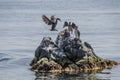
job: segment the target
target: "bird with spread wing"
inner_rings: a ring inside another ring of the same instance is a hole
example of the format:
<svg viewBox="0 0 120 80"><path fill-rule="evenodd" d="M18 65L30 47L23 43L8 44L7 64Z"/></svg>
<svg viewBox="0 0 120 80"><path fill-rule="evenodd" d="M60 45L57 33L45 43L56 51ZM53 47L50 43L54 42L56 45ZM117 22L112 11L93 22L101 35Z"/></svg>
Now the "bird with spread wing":
<svg viewBox="0 0 120 80"><path fill-rule="evenodd" d="M55 18L55 16L51 16L51 19L47 18L44 14L42 17L42 18L44 22L48 25L52 25L50 30L53 31L57 31L57 29L55 29L59 20L60 21L62 20L59 18Z"/></svg>

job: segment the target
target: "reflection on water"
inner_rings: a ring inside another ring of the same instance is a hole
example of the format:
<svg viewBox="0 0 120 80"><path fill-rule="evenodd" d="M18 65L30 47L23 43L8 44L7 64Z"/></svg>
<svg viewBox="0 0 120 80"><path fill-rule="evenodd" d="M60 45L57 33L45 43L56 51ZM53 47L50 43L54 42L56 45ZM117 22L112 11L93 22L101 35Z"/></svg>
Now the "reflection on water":
<svg viewBox="0 0 120 80"><path fill-rule="evenodd" d="M112 73L108 72L102 72L102 70L96 70L98 71L94 71L80 72L69 72L55 73L40 73L38 74L37 72L35 80L111 80L108 78L103 78L105 79L96 76L96 74L100 75L98 74L105 74L103 75L107 74L105 75L110 74Z"/></svg>

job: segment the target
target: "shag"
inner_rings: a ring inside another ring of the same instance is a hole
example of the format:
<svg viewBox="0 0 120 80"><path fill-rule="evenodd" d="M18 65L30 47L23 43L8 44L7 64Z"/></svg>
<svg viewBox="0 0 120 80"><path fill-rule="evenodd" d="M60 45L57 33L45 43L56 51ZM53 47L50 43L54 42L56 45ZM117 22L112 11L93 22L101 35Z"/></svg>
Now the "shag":
<svg viewBox="0 0 120 80"><path fill-rule="evenodd" d="M64 27L68 27L68 31L71 32L73 32L73 28L74 29L74 33L76 38L80 39L80 30L79 32L78 28L75 23L70 24L72 23L71 22L67 23L69 22L65 21L63 27L64 29Z"/></svg>
<svg viewBox="0 0 120 80"><path fill-rule="evenodd" d="M75 26L74 29L75 37L79 39L80 39L80 31L79 31L77 26Z"/></svg>
<svg viewBox="0 0 120 80"><path fill-rule="evenodd" d="M90 44L86 42L84 42L84 44L85 46L93 51L94 50Z"/></svg>
<svg viewBox="0 0 120 80"><path fill-rule="evenodd" d="M66 21L65 20L63 27L64 29L64 27L68 27L68 31L71 32L73 32L73 27L70 21L69 23Z"/></svg>
<svg viewBox="0 0 120 80"><path fill-rule="evenodd" d="M60 22L62 20L59 18L55 18L55 16L51 16L51 19L47 18L44 14L42 17L42 18L44 22L48 25L52 25L50 30L53 31L57 31L57 29L55 29L59 19Z"/></svg>

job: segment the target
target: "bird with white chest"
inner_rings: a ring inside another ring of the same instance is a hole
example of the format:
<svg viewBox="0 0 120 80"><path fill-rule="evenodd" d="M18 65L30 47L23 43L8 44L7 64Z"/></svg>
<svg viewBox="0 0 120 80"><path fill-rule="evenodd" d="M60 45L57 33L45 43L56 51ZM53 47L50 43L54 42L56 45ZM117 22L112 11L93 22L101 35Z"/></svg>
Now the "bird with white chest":
<svg viewBox="0 0 120 80"><path fill-rule="evenodd" d="M76 24L72 22L73 23L65 21L63 26L64 27L62 28L67 27L68 32L69 30L70 35L75 37L76 38L80 39L80 31L78 30L78 26L76 26Z"/></svg>
<svg viewBox="0 0 120 80"><path fill-rule="evenodd" d="M80 38L80 31L79 31L77 26L75 26L74 29L75 38L81 39Z"/></svg>

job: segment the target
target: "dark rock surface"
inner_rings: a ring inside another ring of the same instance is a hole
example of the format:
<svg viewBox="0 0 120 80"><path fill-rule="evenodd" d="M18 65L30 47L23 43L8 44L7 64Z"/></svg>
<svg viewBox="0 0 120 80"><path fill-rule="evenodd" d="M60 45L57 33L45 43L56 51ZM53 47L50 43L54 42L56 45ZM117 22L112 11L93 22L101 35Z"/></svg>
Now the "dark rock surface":
<svg viewBox="0 0 120 80"><path fill-rule="evenodd" d="M58 35L55 42L53 42L51 37L44 37L37 49L35 50L35 54L34 58L30 63L32 71L33 70L37 72L53 72L70 71L76 71L91 70L98 69L109 68L113 66L118 64L117 62L109 60L106 60L99 57L95 54L94 50L91 45L87 42L84 42L78 38L72 37L71 38L70 32L66 29L62 31L58 34Z"/></svg>

